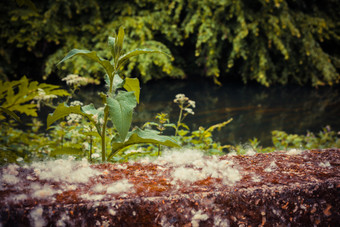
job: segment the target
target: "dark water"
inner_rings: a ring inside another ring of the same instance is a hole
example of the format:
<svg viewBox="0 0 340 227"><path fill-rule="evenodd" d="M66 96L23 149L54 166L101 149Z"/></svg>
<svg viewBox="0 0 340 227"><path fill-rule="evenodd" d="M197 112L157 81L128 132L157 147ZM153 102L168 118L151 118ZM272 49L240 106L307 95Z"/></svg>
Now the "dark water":
<svg viewBox="0 0 340 227"><path fill-rule="evenodd" d="M141 102L136 109L134 124L141 125L147 121L153 121L156 114L161 112L168 113L172 122L176 123L180 109L172 102L176 94L183 93L192 100L196 101L195 115L188 115L185 121L192 130L196 130L199 126L208 127L214 124L225 121L230 118L234 118L232 122L214 134L214 138L224 144L230 144L243 143L255 137L259 138L262 145L271 145L271 130L283 130L289 133L306 134L307 130L317 132L327 125L330 125L332 130L340 131L340 101L339 86L335 87L322 87L318 89L291 85L287 86L279 86L267 88L259 85L224 84L221 88L207 81L198 81L194 82L171 80L167 81L158 81L142 85L141 96ZM80 93L80 97L86 97L86 104L98 100L100 100L96 94L90 95L87 91L86 94Z"/></svg>

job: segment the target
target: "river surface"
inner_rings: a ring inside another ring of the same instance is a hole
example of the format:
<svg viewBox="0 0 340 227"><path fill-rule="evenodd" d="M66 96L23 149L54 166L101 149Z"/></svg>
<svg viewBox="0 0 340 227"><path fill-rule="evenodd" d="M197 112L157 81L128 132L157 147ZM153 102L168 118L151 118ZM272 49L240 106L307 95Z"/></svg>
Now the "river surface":
<svg viewBox="0 0 340 227"><path fill-rule="evenodd" d="M230 144L245 143L250 139L256 137L260 140L262 145L272 145L271 140L271 131L276 130L282 130L288 133L300 134L304 134L308 131L316 133L320 131L324 127L328 125L335 131L340 131L340 87L321 87L317 89L309 87L303 87L295 85L283 86L275 86L268 88L258 85L247 85L231 83L219 87L206 80L192 82L173 80L168 80L164 81L157 81L141 85L141 92L140 103L137 107L135 112L133 124L141 126L148 121L156 121L154 118L156 114L161 112L168 113L173 124L178 120L179 109L177 105L172 102L176 94L182 93L196 102L195 114L187 116L184 122L189 125L192 130L197 130L199 126L207 127L227 120L233 118L232 122L214 134L214 138L224 144ZM87 89L79 94L78 98L83 100L85 104L100 102L100 99L97 94L98 89L91 88L92 90Z"/></svg>

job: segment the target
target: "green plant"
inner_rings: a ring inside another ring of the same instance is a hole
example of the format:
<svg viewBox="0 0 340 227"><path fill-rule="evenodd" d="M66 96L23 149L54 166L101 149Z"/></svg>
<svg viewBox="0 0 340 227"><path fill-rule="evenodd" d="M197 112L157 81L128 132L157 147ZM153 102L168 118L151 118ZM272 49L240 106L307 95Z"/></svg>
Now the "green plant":
<svg viewBox="0 0 340 227"><path fill-rule="evenodd" d="M156 126L156 128L159 132L159 134L163 134L167 127L171 127L176 129L176 125L169 122L168 114L164 113L158 113L155 118L159 122L146 122L143 126L142 128L150 127L152 126ZM157 155L159 156L159 155L161 151L160 143L158 146L158 151Z"/></svg>
<svg viewBox="0 0 340 227"><path fill-rule="evenodd" d="M195 101L191 100L183 94L177 94L175 100L174 98L174 103L176 103L180 109L179 117L177 123L176 128L175 126L176 131L175 132L175 136L177 136L179 131L179 128L182 127L188 130L189 130L189 127L184 123L183 122L185 118L188 114L190 114L194 115L194 110L193 112L192 108L195 108Z"/></svg>
<svg viewBox="0 0 340 227"><path fill-rule="evenodd" d="M143 143L151 143L160 144L168 146L178 146L175 140L169 137L159 135L156 131L150 130L143 130L138 128L128 131L131 125L133 110L139 101L140 93L140 87L138 78L131 78L118 75L119 71L127 62L130 58L141 54L150 53L158 53L165 54L164 52L150 49L135 49L123 55L124 29L120 26L118 34L114 33L113 37L109 36L108 41L108 46L112 56L112 62L108 60L100 58L95 51L82 50L76 49L71 50L59 63L59 64L75 56L84 56L98 63L104 68L106 73L105 80L107 87L107 93L100 93L103 103L103 108L96 109L93 104L85 106L68 106L64 104L60 104L53 113L48 116L47 121L47 128L56 121L70 114L79 114L88 119L95 127L101 139L102 157L102 162L108 160L120 150L131 145ZM111 152L106 156L106 148L107 126L109 119L116 130L111 139Z"/></svg>
<svg viewBox="0 0 340 227"><path fill-rule="evenodd" d="M336 147L340 147L340 139L338 138L339 134L336 132L331 130L330 126L325 126L320 132L316 134L309 132L305 135L289 134L283 131L277 131L279 130L272 131L272 138L273 144L276 150L285 150L293 148L304 149L316 149Z"/></svg>
<svg viewBox="0 0 340 227"><path fill-rule="evenodd" d="M170 128L175 130L174 136L179 142L182 147L186 147L192 149L197 149L202 150L211 155L216 154L220 155L223 154L223 149L230 148L230 145L222 145L218 142L214 142L212 132L217 129L219 130L223 127L230 123L233 119L230 119L224 122L213 125L206 129L201 126L196 131L191 131L188 125L183 122L188 114L194 114L193 108L195 108L195 101L191 100L183 94L177 94L173 102L178 105L179 109L179 116L176 124L170 123L169 119L167 114L161 113L157 114L156 119L160 122L149 122L145 123L143 127L150 127L155 126L157 130L161 133L167 129L165 128Z"/></svg>
<svg viewBox="0 0 340 227"><path fill-rule="evenodd" d="M232 118L228 120L214 125L213 125L206 129L204 127L200 126L198 130L192 132L192 135L190 139L190 143L194 144L195 147L204 150L210 150L210 153L221 153L223 149L227 149L231 147L231 145L225 145L221 146L219 143L215 142L212 138L212 133L215 129L219 130L223 127L230 123L233 119Z"/></svg>
<svg viewBox="0 0 340 227"><path fill-rule="evenodd" d="M309 132L305 135L289 134L283 131L275 130L271 132L272 136L272 141L274 146L264 147L260 145L260 141L256 138L250 139L248 144L243 145L241 144L232 147L231 150L239 154L243 154L247 152L250 148L258 153L267 153L281 150L296 149L312 149L333 148L340 148L340 137L339 139L340 132L336 132L331 130L330 126L325 126L320 132L316 134Z"/></svg>
<svg viewBox="0 0 340 227"><path fill-rule="evenodd" d="M213 140L212 136L212 132L216 129L220 130L223 127L232 121L232 118L227 121L213 125L206 129L204 127L200 126L198 130L191 132L188 126L183 122L188 114L194 114L193 108L197 107L195 101L191 100L183 94L177 94L174 101L178 106L180 110L178 119L177 124L171 127L175 127L175 136L179 135L179 140L183 146L187 146L193 148L203 150L210 154L223 154L223 148L228 148L231 146L227 145L222 146Z"/></svg>
<svg viewBox="0 0 340 227"><path fill-rule="evenodd" d="M19 158L28 161L33 157L36 156L42 157L44 152L39 152L50 144L49 139L39 132L42 123L34 117L38 117L38 109L43 105L52 105L52 100L58 97L69 96L68 92L59 88L59 86L35 82L37 81L29 81L24 75L20 80L10 81L0 81L0 130L1 134L0 139L1 148L0 149L0 163L10 162L14 162ZM31 123L20 119L25 115L33 118ZM15 120L15 121L6 117L6 114ZM21 129L23 126L29 128L25 130Z"/></svg>
<svg viewBox="0 0 340 227"><path fill-rule="evenodd" d="M41 103L48 104L51 100L56 98L59 96L68 96L69 93L55 85L47 84L43 83L39 84L38 82L34 81L30 81L24 76L19 80L11 81L6 81L4 82L0 80L0 121L5 118L2 112L7 114L12 117L18 121L21 121L15 112L29 116L33 117L37 117L37 111L41 104Z"/></svg>

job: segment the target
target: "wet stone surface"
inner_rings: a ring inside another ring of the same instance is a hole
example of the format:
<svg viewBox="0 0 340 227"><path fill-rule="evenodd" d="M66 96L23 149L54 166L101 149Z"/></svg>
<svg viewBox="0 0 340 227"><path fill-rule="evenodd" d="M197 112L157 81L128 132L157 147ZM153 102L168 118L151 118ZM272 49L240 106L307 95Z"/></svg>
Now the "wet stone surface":
<svg viewBox="0 0 340 227"><path fill-rule="evenodd" d="M340 149L326 149L304 151L300 150L280 151L268 154L256 154L251 152L247 155L241 156L206 157L199 151L188 150L167 152L155 160L144 159L134 163L90 165L87 161L57 160L23 166L12 164L0 168L0 226L336 226L340 221Z"/></svg>

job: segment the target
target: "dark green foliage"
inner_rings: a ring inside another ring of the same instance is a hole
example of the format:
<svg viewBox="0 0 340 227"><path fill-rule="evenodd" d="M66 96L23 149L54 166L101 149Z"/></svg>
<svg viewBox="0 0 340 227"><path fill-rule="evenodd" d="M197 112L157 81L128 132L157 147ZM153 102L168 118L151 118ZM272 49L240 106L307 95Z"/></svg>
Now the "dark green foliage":
<svg viewBox="0 0 340 227"><path fill-rule="evenodd" d="M259 153L264 153L284 150L295 149L309 150L314 149L336 148L340 148L340 132L332 131L330 126L325 126L320 132L316 134L309 132L305 135L291 134L281 131L276 130L272 131L272 138L273 146L267 147L263 147L260 145L260 141L256 138L249 140L249 145L237 145L231 149L239 154L243 154L249 151L249 149L255 151Z"/></svg>
<svg viewBox="0 0 340 227"><path fill-rule="evenodd" d="M18 80L9 82L7 81L4 82L0 80L0 165L1 165L7 162L14 162L21 159L27 161L31 160L33 158L40 158L47 154L40 151L46 149L46 146L51 145L50 140L41 133L39 133L39 129L43 124L33 117L38 117L38 109L42 106L53 106L52 100L61 97L71 95L66 91L59 88L59 86L35 82L37 81L29 81L25 76ZM31 122L26 125L30 129L24 130L18 129L24 125L24 123L19 116L26 116L32 117Z"/></svg>
<svg viewBox="0 0 340 227"><path fill-rule="evenodd" d="M164 55L141 55L131 60L125 68L126 73L139 75L144 81L165 76L178 77L199 72L206 76L212 77L215 81L236 77L245 81L256 81L266 86L276 83L292 82L316 86L338 82L340 62L338 51L340 38L339 20L340 2L336 0L319 1L275 0L140 0L121 1L85 0L33 1L35 7L28 1L11 1L0 2L0 28L1 32L0 39L2 44L0 48L0 72L2 76L16 73L20 76L23 70L29 70L26 65L32 58L40 62L35 67L44 71L39 74L47 76L56 71L63 78L68 72L84 76L100 76L100 72L94 63L90 63L84 58L78 58L74 61L69 61L57 70L55 65L68 50L76 48L82 49L95 48L100 56L107 59L110 54L106 49L107 38L113 30L122 25L130 36L125 41L130 49L143 48L160 49L170 54L169 47L174 57L173 61Z"/></svg>

